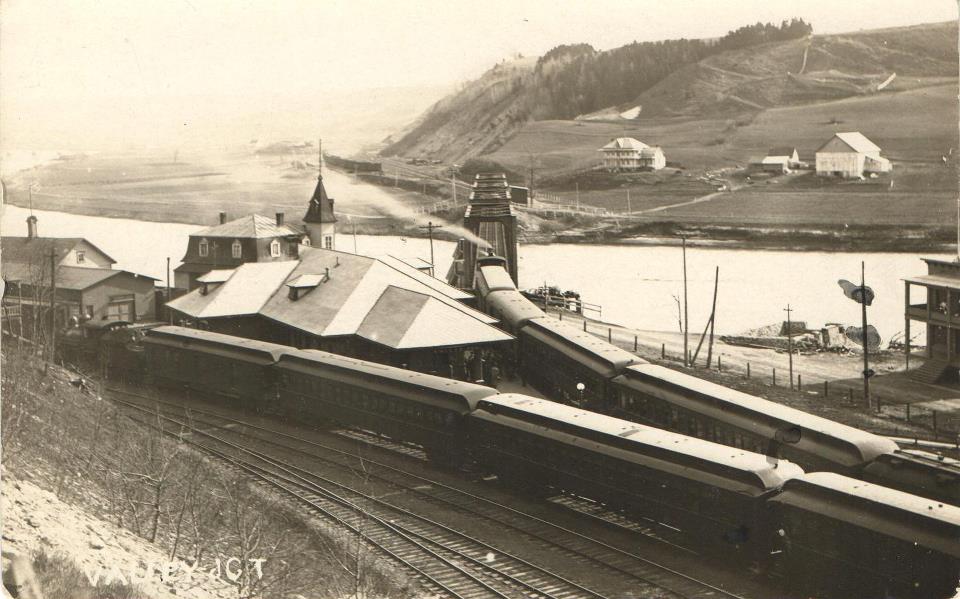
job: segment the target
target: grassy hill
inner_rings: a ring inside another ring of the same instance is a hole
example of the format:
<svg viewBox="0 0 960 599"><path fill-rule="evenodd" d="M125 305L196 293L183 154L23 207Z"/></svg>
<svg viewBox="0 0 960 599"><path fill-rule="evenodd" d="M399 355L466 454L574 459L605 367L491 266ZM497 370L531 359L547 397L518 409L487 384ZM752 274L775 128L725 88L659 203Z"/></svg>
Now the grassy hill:
<svg viewBox="0 0 960 599"><path fill-rule="evenodd" d="M744 160L736 134L771 109L817 105L849 98L871 98L890 75L898 75L878 97L954 82L957 60L957 23L944 23L797 39L711 53L709 44L695 40L667 42L664 47L635 44L600 53L587 46L565 47L538 60L532 59L500 64L435 105L404 131L394 136L384 154L459 161L485 153L517 163L521 153L524 171L537 153L547 173L589 163L577 149L588 137L593 150L613 136L636 131L642 140L671 146L675 159L686 164L718 165L732 159ZM626 73L652 71L638 80L644 84L632 94L623 88ZM618 103L580 113L570 110L611 97L621 97ZM634 118L623 119L618 114L640 107ZM823 130L804 132L819 138ZM670 53L658 61L657 51ZM576 117L581 124L568 123Z"/></svg>
<svg viewBox="0 0 960 599"><path fill-rule="evenodd" d="M723 53L682 68L621 107L641 106L640 117L725 115L773 107L813 103L872 93L893 73L899 75L887 89L901 90L929 84L931 78L956 75L956 49L957 23L939 23L905 28L813 37Z"/></svg>

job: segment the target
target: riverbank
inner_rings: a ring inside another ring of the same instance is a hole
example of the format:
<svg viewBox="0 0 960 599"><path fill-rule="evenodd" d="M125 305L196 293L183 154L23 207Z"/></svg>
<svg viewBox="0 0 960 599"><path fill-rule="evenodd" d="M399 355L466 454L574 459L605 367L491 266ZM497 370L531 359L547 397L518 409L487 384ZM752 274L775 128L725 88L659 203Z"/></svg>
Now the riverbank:
<svg viewBox="0 0 960 599"><path fill-rule="evenodd" d="M83 157L54 161L17 173L6 185L4 203L82 215L209 226L215 223L217 213L224 210L232 217L255 212L263 214L286 213L288 222L298 222L316 183L316 175L299 162L238 154L192 163L158 162L149 157ZM876 219L854 224L852 218L831 220L822 211L807 207L802 220L785 217L791 213L784 206L752 209L750 219L734 219L743 202L729 194L713 194L678 203L649 208L638 199L632 213L601 216L519 210L519 241L526 245L564 243L603 245L671 245L686 237L690 246L764 250L859 252L953 252L956 235L949 217L910 222L906 214L900 220ZM466 199L462 188L454 204L450 182L427 176L355 176L329 167L323 172L328 194L335 198L340 234L391 235L414 238L425 237L424 222L460 224ZM437 238L455 241L455 234L441 230Z"/></svg>

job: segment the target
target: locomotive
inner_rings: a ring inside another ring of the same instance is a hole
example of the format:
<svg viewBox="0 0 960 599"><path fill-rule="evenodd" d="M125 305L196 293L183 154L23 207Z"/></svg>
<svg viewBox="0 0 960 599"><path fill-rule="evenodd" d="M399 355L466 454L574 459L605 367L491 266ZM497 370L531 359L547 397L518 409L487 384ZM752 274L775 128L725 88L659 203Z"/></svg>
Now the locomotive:
<svg viewBox="0 0 960 599"><path fill-rule="evenodd" d="M799 465L746 449L739 449L562 404L517 394L500 394L494 389L312 350L303 350L203 331L166 326L149 331L143 342L152 383L214 397L232 405L312 424L357 426L423 447L429 458L448 468L469 462L525 492L565 491L588 497L615 509L661 523L681 542L734 564L756 564L791 587L836 597L950 597L960 580L960 508L833 473L805 474Z"/></svg>
<svg viewBox="0 0 960 599"><path fill-rule="evenodd" d="M739 448L768 453L772 448L807 471L828 471L853 477L960 506L960 468L926 452L902 450L890 439L703 380L690 375L653 364L564 322L547 317L540 309L521 294L496 262L480 266L477 278L478 304L489 314L501 320L503 328L518 337L514 357L523 380L548 397L569 403L577 402L596 411Z"/></svg>

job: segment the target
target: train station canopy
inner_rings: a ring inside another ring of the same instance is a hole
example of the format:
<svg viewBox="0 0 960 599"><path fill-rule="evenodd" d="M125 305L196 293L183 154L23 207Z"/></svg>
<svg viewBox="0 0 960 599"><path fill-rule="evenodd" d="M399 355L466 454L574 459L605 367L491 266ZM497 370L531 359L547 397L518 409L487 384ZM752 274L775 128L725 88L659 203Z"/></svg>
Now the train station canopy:
<svg viewBox="0 0 960 599"><path fill-rule="evenodd" d="M301 245L299 260L270 263L246 263L234 269L232 275L207 290L200 288L167 304L170 308L194 318L228 318L255 315L318 337L356 336L397 350L448 347L508 342L512 337L494 326L497 320L464 304L469 295L440 281L393 257L376 258ZM305 286L304 280L317 283Z"/></svg>

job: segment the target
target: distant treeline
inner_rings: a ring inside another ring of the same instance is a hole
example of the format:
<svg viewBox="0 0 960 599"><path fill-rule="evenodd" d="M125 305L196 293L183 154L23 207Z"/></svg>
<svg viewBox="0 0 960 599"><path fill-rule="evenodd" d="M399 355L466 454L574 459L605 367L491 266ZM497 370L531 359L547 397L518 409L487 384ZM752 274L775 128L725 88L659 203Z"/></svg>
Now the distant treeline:
<svg viewBox="0 0 960 599"><path fill-rule="evenodd" d="M534 74L538 100L532 116L536 119L567 119L604 108L629 102L664 78L685 65L694 63L714 54L771 42L802 38L812 33L812 27L801 19L796 18L778 25L758 23L731 31L718 40L692 40L684 39L653 42L637 42L604 52L598 52L589 44L564 45L553 48L539 59Z"/></svg>
<svg viewBox="0 0 960 599"><path fill-rule="evenodd" d="M360 161L343 158L330 154L324 153L324 161L331 166L337 168L353 173L382 173L382 162Z"/></svg>

